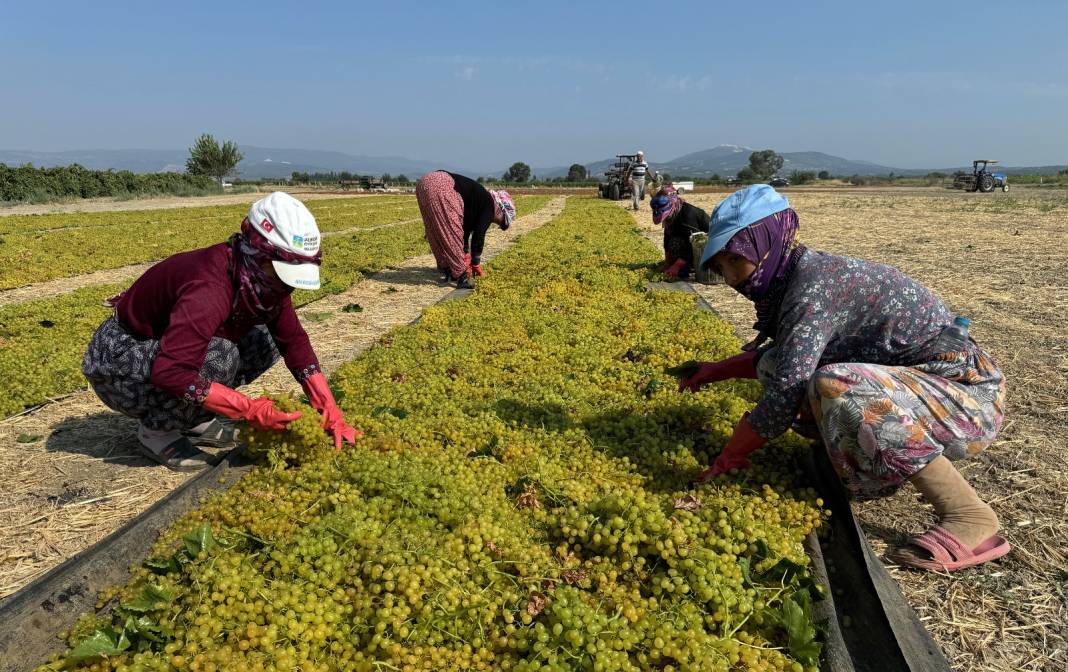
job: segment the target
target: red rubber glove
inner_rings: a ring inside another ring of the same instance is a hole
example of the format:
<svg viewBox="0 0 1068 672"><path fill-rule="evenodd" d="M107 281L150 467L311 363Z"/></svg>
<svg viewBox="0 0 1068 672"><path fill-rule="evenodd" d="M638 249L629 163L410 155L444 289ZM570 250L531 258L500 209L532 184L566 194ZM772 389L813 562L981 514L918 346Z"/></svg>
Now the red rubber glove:
<svg viewBox="0 0 1068 672"><path fill-rule="evenodd" d="M262 431L283 431L288 423L301 417L301 412L284 412L275 408L272 400L266 397L252 399L245 395L219 383L212 383L203 404L205 410L236 420L245 420L255 429Z"/></svg>
<svg viewBox="0 0 1068 672"><path fill-rule="evenodd" d="M471 266L471 272L472 276L476 277L480 277L486 274L484 270L480 264L475 264Z"/></svg>
<svg viewBox="0 0 1068 672"><path fill-rule="evenodd" d="M351 444L364 435L361 431L348 425L345 421L341 410L337 405L326 379L324 373L316 373L305 379L303 386L311 405L319 411L323 419L322 427L333 436L336 450L340 450L343 440Z"/></svg>
<svg viewBox="0 0 1068 672"><path fill-rule="evenodd" d="M700 364L697 371L688 377L681 380L679 384L679 393L688 389L693 392L697 392L702 387L713 382L737 378L746 379L756 379L755 359L756 351L747 351L727 359L716 362L704 362Z"/></svg>
<svg viewBox="0 0 1068 672"><path fill-rule="evenodd" d="M468 270L468 274L471 275L472 263L472 254L468 251L465 255L465 266Z"/></svg>
<svg viewBox="0 0 1068 672"><path fill-rule="evenodd" d="M678 279L686 265L686 261L683 259L678 259L669 267L664 271L667 276L673 279Z"/></svg>
<svg viewBox="0 0 1068 672"><path fill-rule="evenodd" d="M749 467L748 455L763 446L768 441L753 430L748 420L749 413L745 413L735 428L730 439L711 467L702 471L696 479L696 483L701 483L707 480L728 472L733 469L744 469Z"/></svg>

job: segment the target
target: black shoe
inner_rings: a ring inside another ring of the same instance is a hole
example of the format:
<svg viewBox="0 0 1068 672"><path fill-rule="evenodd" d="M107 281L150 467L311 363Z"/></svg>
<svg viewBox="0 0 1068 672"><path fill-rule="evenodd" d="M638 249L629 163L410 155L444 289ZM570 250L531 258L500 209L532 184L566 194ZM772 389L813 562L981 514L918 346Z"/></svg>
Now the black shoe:
<svg viewBox="0 0 1068 672"><path fill-rule="evenodd" d="M465 273L456 280L456 287L460 289L475 289L475 284L468 274Z"/></svg>
<svg viewBox="0 0 1068 672"><path fill-rule="evenodd" d="M211 447L219 449L232 449L236 447L239 430L231 424L215 418L202 433L197 433L187 430L182 433L194 445Z"/></svg>
<svg viewBox="0 0 1068 672"><path fill-rule="evenodd" d="M138 444L142 454L174 471L184 472L197 471L212 466L218 462L220 458L200 450L192 445L188 439L181 437L166 446L159 454L144 445Z"/></svg>

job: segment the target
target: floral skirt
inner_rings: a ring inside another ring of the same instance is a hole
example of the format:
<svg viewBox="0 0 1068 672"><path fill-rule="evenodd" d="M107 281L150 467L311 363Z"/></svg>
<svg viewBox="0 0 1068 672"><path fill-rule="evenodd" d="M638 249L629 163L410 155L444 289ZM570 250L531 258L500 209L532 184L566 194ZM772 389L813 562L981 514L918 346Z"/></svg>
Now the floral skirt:
<svg viewBox="0 0 1068 672"><path fill-rule="evenodd" d="M889 495L940 454L954 461L980 452L993 441L1003 423L1005 382L1000 370L987 354L975 346L972 351L943 353L935 360L913 366L891 366L861 363L829 364L818 369L808 385L808 395L813 417L838 476L856 499L869 499ZM775 351L773 347L758 362L758 375L765 380L774 373Z"/></svg>
<svg viewBox="0 0 1068 672"><path fill-rule="evenodd" d="M213 418L201 405L173 395L151 383L152 368L160 348L160 340L136 338L113 317L109 317L96 331L83 358L82 370L96 394L110 409L139 420L148 429L165 431L190 428ZM207 380L235 387L251 382L271 367L281 355L265 326L255 326L237 343L217 337L211 339L200 374Z"/></svg>
<svg viewBox="0 0 1068 672"><path fill-rule="evenodd" d="M416 198L425 229L425 234L439 269L450 273L451 277L458 278L467 272L467 264L465 258L463 223L464 215L464 206L460 194L456 191L453 178L446 171L436 171L424 175L416 184Z"/></svg>

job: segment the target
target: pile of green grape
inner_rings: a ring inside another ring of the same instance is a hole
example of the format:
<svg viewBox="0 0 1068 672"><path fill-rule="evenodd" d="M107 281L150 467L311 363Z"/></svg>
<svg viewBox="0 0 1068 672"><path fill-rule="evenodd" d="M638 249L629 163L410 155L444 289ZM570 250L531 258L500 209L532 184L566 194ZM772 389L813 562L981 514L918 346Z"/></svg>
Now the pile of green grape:
<svg viewBox="0 0 1068 672"><path fill-rule="evenodd" d="M571 198L563 214L498 258L473 297L429 308L418 323L393 331L369 352L342 367L332 379L348 421L367 433L356 445L336 452L305 404L280 402L305 413L286 433L252 435L249 447L267 463L169 529L127 586L108 596L113 610L84 618L67 636L72 648L41 669L245 671L636 670L816 670L819 652L807 606L820 592L808 577L803 538L821 524L821 502L798 481L792 454L804 444L795 437L774 442L754 455L754 469L693 488L689 483L716 455L760 390L750 381L719 383L697 394L680 394L667 368L684 360L721 358L738 351L729 327L711 314L695 310L692 295L647 290L659 254L635 232L628 214L604 201Z"/></svg>

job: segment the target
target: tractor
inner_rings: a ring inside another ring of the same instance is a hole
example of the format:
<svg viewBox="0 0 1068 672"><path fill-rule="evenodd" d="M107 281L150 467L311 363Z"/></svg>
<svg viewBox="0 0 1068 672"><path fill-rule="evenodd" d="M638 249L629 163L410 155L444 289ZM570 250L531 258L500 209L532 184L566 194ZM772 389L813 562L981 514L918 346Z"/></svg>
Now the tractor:
<svg viewBox="0 0 1068 672"><path fill-rule="evenodd" d="M973 172L969 174L963 171L958 171L954 176L953 188L973 192L989 193L1000 187L1003 192L1009 191L1006 173L1002 172L991 172L987 170L988 165L997 164L997 160L973 160Z"/></svg>
<svg viewBox="0 0 1068 672"><path fill-rule="evenodd" d="M623 154L625 155L616 155L617 159L613 166L605 171L605 179L598 184L599 197L613 200L619 200L631 196L632 190L630 175L631 164L636 161L638 155Z"/></svg>

